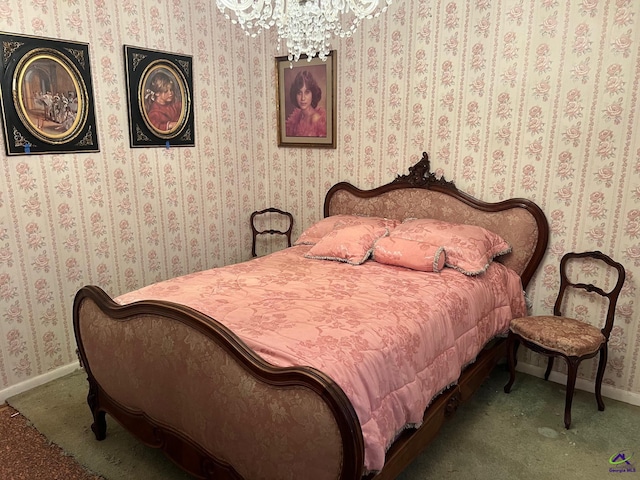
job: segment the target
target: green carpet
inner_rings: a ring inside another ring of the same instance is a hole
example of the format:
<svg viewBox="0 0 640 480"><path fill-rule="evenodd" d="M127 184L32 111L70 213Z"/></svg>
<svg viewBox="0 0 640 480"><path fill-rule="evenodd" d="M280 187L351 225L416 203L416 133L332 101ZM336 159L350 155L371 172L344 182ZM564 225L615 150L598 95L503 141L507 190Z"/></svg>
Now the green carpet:
<svg viewBox="0 0 640 480"><path fill-rule="evenodd" d="M92 418L86 399L88 391L88 383L83 369L73 373L8 399L7 403L17 410L31 422L37 430L88 469L110 480L179 480L192 478L177 467L159 451L143 445L122 428L117 422L107 415L107 438L98 442L91 430Z"/></svg>
<svg viewBox="0 0 640 480"><path fill-rule="evenodd" d="M511 394L504 394L502 388L508 377L503 367L498 367L471 401L461 406L452 420L446 423L440 435L422 455L413 462L398 479L405 480L432 479L493 479L632 480L640 478L640 408L605 398L606 411L598 412L593 394L577 390L573 403L572 428L567 431L563 426L564 390L563 386L521 373L517 377ZM97 442L90 429L92 419L86 401L88 386L84 372L78 371L9 399L8 403L27 417L40 432L92 471L110 480L182 479L189 478L160 453L137 442L111 418L107 415L107 439ZM630 460L637 472L610 472L609 457L621 451L637 454Z"/></svg>
<svg viewBox="0 0 640 480"><path fill-rule="evenodd" d="M472 399L460 408L435 441L399 478L403 480L432 479L457 479L596 480L609 479L629 480L640 479L640 407L605 398L605 412L598 411L594 394L576 390L573 401L571 429L565 430L563 421L565 393L565 386L518 372L511 394L504 394L503 389L509 375L499 366ZM610 473L609 457L623 450L637 453L631 461L638 473Z"/></svg>

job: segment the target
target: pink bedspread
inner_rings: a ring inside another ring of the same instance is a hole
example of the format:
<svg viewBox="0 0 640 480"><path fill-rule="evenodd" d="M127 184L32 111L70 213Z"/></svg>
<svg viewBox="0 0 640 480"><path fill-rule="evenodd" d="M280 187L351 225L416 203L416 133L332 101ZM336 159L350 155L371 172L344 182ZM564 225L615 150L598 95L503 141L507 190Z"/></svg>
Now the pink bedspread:
<svg viewBox="0 0 640 480"><path fill-rule="evenodd" d="M118 297L116 301L122 304L145 299L158 299L185 304L214 318L228 327L268 362L278 366L306 365L314 367L329 375L347 394L359 418L365 442L365 467L372 472L382 469L387 448L405 427L420 425L424 411L435 395L457 381L463 367L472 362L487 341L507 330L510 319L526 314L520 279L516 273L496 262L481 276L469 277L447 267L440 273L428 273L380 264L370 260L358 267L334 261L305 259L303 255L310 246L298 246L243 263L204 271L164 281Z"/></svg>

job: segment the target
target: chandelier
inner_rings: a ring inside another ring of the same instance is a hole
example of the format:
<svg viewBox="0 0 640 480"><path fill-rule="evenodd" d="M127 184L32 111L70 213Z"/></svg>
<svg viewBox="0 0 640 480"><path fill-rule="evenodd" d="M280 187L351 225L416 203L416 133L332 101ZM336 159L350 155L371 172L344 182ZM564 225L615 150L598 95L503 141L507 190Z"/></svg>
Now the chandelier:
<svg viewBox="0 0 640 480"><path fill-rule="evenodd" d="M285 40L289 61L298 61L301 55L306 55L309 61L315 56L325 60L330 51L330 40L332 36L342 38L352 36L362 19L376 17L386 10L393 0L215 0L221 12L234 23L238 23L249 36L255 37L265 29L276 27L279 40L278 51L281 41ZM233 18L227 13L227 9L234 13Z"/></svg>

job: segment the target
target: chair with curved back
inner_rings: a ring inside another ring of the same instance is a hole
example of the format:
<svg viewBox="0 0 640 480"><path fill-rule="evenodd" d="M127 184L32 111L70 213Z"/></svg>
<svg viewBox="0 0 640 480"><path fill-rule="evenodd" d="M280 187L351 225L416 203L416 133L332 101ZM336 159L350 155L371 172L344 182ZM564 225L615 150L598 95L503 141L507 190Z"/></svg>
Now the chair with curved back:
<svg viewBox="0 0 640 480"><path fill-rule="evenodd" d="M263 210L253 212L250 217L250 223L252 231L252 256L256 258L257 254L256 251L257 237L264 234L271 235L282 235L286 237L287 241L287 247L291 247L292 244L291 239L291 234L293 226L293 217L291 213L283 211L279 209L271 207ZM282 224L289 225L286 230L271 229L265 230L258 230L256 224L256 217L269 214L284 217L280 219Z"/></svg>
<svg viewBox="0 0 640 480"><path fill-rule="evenodd" d="M565 427L569 429L571 421L571 408L579 364L584 360L600 355L595 384L595 396L600 412L605 408L601 393L602 382L607 362L609 337L613 326L617 301L625 279L625 269L621 264L599 251L578 253L568 253L563 256L560 263L560 285L554 308L553 315L530 316L512 319L507 341L507 353L510 378L504 389L505 393L509 393L514 382L518 346L521 343L531 350L549 357L544 378L548 380L555 357L563 357L567 363L568 371L564 418ZM568 294L576 289L599 295L608 301L605 320L602 328L594 326L582 320L563 316L561 312L564 300L566 306ZM592 283L572 283L568 277L568 265L581 259L603 262L617 271L617 278L614 288L607 292Z"/></svg>

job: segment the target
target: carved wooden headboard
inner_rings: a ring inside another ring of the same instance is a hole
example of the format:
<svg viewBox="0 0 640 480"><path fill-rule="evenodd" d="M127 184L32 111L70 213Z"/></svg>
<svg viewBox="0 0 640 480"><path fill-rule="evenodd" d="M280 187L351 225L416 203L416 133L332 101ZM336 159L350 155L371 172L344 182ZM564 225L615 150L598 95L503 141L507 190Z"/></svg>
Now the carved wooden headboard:
<svg viewBox="0 0 640 480"><path fill-rule="evenodd" d="M459 190L452 182L435 176L430 170L428 155L424 152L421 160L410 168L408 175L400 175L390 183L370 190L362 190L346 182L336 184L327 193L324 206L324 215L351 214L388 217L403 220L410 218L433 218L450 222L481 226L502 236L512 246L512 252L496 259L521 275L523 287L526 287L543 257L548 243L549 231L548 223L542 209L529 199L516 198L494 203L485 202Z"/></svg>

